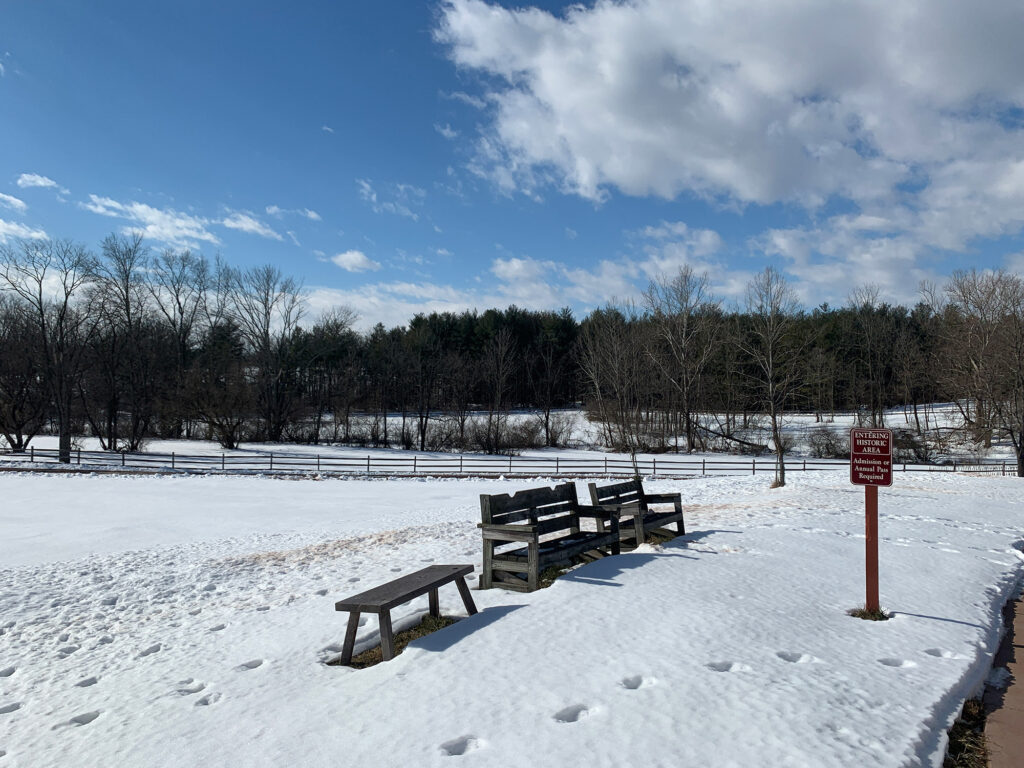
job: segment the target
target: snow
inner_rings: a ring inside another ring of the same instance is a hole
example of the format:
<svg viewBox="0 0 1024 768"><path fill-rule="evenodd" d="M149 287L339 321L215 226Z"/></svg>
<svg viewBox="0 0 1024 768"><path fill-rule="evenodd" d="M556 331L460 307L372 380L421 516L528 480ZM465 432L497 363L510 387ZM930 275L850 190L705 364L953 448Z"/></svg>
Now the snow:
<svg viewBox="0 0 1024 768"><path fill-rule="evenodd" d="M75 765L163 766L508 765L565 766L938 766L945 750L945 732L965 699L985 682L999 638L1002 604L1018 587L1022 571L1019 480L950 474L902 475L880 493L882 606L895 614L889 622L863 622L845 614L863 601L863 491L850 485L845 472L794 474L785 488L768 490L768 477L715 477L646 483L652 492L682 491L689 536L578 568L546 589L529 595L494 590L472 592L481 613L415 642L395 660L362 671L323 664L340 651L347 615L333 611L333 601L433 562L481 563L478 495L535 486L544 480L287 480L258 477L0 476L0 767ZM412 624L427 610L425 596L392 612L397 631ZM448 585L440 593L443 613L465 615L457 590ZM376 618L360 628L356 652L377 643Z"/></svg>

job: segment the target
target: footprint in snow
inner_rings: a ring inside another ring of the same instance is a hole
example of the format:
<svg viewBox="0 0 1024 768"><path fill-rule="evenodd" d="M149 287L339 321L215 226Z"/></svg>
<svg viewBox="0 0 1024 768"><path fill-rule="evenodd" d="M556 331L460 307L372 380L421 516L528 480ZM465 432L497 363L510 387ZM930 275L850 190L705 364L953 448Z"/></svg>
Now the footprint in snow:
<svg viewBox="0 0 1024 768"><path fill-rule="evenodd" d="M79 727L90 724L100 716L101 711L91 711L74 716L67 721L55 725L52 730L69 726Z"/></svg>
<svg viewBox="0 0 1024 768"><path fill-rule="evenodd" d="M221 631L226 628L227 624L221 623L209 628L209 632L216 632Z"/></svg>
<svg viewBox="0 0 1024 768"><path fill-rule="evenodd" d="M556 722L565 723L571 723L576 722L593 714L592 710L585 705L579 704L566 707L555 713L553 717Z"/></svg>
<svg viewBox="0 0 1024 768"><path fill-rule="evenodd" d="M403 569L400 567L396 567L394 568L390 568L391 572L401 572Z"/></svg>
<svg viewBox="0 0 1024 768"><path fill-rule="evenodd" d="M265 612L270 610L270 606L260 606L256 608L257 613L258 612Z"/></svg>
<svg viewBox="0 0 1024 768"><path fill-rule="evenodd" d="M328 591L328 589L324 588L316 591L315 594L319 596L323 596L327 595Z"/></svg>
<svg viewBox="0 0 1024 768"><path fill-rule="evenodd" d="M618 685L629 690L635 690L652 686L656 684L656 679L652 677L646 677L639 675L623 678Z"/></svg>
<svg viewBox="0 0 1024 768"><path fill-rule="evenodd" d="M196 608L188 611L189 615L195 616L201 613L202 609L200 608Z"/></svg>
<svg viewBox="0 0 1024 768"><path fill-rule="evenodd" d="M215 704L222 698L222 694L218 692L213 692L202 697L196 701L194 706L207 706Z"/></svg>
<svg viewBox="0 0 1024 768"><path fill-rule="evenodd" d="M265 662L261 659L255 659L244 663L237 667L238 671L247 671L255 669L261 666Z"/></svg>
<svg viewBox="0 0 1024 768"><path fill-rule="evenodd" d="M194 694L204 690L206 686L205 683L199 682L191 678L178 682L178 687L175 692L180 695L185 696Z"/></svg>
<svg viewBox="0 0 1024 768"><path fill-rule="evenodd" d="M749 666L741 663L728 661L721 661L719 662L712 662L707 664L706 667L717 672L735 672L733 671L744 672L750 671L753 669Z"/></svg>
<svg viewBox="0 0 1024 768"><path fill-rule="evenodd" d="M114 606L118 602L119 596L109 596L101 600L101 605L108 606Z"/></svg>
<svg viewBox="0 0 1024 768"><path fill-rule="evenodd" d="M886 666L894 668L909 668L916 667L917 663L914 661L896 658L883 658L878 660L878 662Z"/></svg>
<svg viewBox="0 0 1024 768"><path fill-rule="evenodd" d="M75 652L80 649L80 646L74 645L70 645L58 649L57 653L60 658L65 658L69 656Z"/></svg>
<svg viewBox="0 0 1024 768"><path fill-rule="evenodd" d="M162 643L156 643L139 653L138 658L143 658L158 652L162 649Z"/></svg>
<svg viewBox="0 0 1024 768"><path fill-rule="evenodd" d="M790 663L823 663L823 661L813 655L786 651L781 651L776 653L776 656L780 659Z"/></svg>
<svg viewBox="0 0 1024 768"><path fill-rule="evenodd" d="M65 633L61 633L58 637L58 641L62 643L67 642L70 638L70 634L66 632Z"/></svg>
<svg viewBox="0 0 1024 768"><path fill-rule="evenodd" d="M102 635L97 642L102 645L105 644L109 644L113 642L113 637L109 635Z"/></svg>
<svg viewBox="0 0 1024 768"><path fill-rule="evenodd" d="M348 579L348 583L352 583L360 581L360 577L353 577Z"/></svg>
<svg viewBox="0 0 1024 768"><path fill-rule="evenodd" d="M17 702L0 707L0 715L5 714L9 714L14 712L20 709L22 704Z"/></svg>
<svg viewBox="0 0 1024 768"><path fill-rule="evenodd" d="M924 653L937 658L961 660L969 658L967 656L953 651L937 648L924 649Z"/></svg>
<svg viewBox="0 0 1024 768"><path fill-rule="evenodd" d="M464 736L459 738L448 741L440 745L440 750L443 755L450 756L460 756L477 750L486 745L483 741L473 736Z"/></svg>
<svg viewBox="0 0 1024 768"><path fill-rule="evenodd" d="M0 678L4 678L12 676L16 670L16 666L10 666L0 670Z"/></svg>
<svg viewBox="0 0 1024 768"><path fill-rule="evenodd" d="M84 688L94 686L98 681L98 677L95 676L91 676L80 681L75 684L76 687L80 687Z"/></svg>

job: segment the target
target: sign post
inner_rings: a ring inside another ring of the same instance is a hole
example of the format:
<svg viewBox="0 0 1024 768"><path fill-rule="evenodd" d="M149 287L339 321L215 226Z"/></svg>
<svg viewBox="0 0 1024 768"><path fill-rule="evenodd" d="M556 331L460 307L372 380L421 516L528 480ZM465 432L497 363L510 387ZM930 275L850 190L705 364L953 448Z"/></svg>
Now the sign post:
<svg viewBox="0 0 1024 768"><path fill-rule="evenodd" d="M878 564L878 486L892 486L892 431L887 429L852 428L850 434L851 459L850 468L851 483L865 486L866 540L866 611L874 613L880 612Z"/></svg>

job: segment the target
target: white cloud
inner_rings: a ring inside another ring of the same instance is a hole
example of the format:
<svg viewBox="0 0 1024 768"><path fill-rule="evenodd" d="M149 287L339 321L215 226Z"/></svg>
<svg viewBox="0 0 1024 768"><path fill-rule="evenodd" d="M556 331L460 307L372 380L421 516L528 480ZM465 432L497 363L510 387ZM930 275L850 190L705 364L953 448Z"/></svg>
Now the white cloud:
<svg viewBox="0 0 1024 768"><path fill-rule="evenodd" d="M6 72L4 65L0 62L0 77L5 76Z"/></svg>
<svg viewBox="0 0 1024 768"><path fill-rule="evenodd" d="M569 227L565 227L564 232L567 239L571 240L575 240L578 236L578 232L574 229Z"/></svg>
<svg viewBox="0 0 1024 768"><path fill-rule="evenodd" d="M105 197L89 194L89 202L79 203L81 208L100 215L127 220L130 224L122 228L122 232L141 231L145 237L179 247L188 247L203 242L219 245L221 241L206 228L213 222L208 219L179 212L172 209L160 209L134 201L124 203Z"/></svg>
<svg viewBox="0 0 1024 768"><path fill-rule="evenodd" d="M0 243L7 242L8 238L37 239L49 239L47 233L40 229L34 229L16 222L10 222L0 219Z"/></svg>
<svg viewBox="0 0 1024 768"><path fill-rule="evenodd" d="M533 8L512 9L478 0L447 0L435 34L459 69L482 74L484 95L468 97L488 108L469 169L507 194L522 193L537 198L546 187L600 202L613 192L671 199L688 194L727 208L790 202L807 210L813 223L801 229L811 264L856 264L840 253L840 242L871 262L891 258L917 275L929 250L966 250L973 240L1017 235L1024 227L1024 78L1024 46L1020 45L1024 25L1017 2L935 3L925 1L832 3L675 0L631 0L571 5L557 15ZM852 205L852 215L818 221L821 205L838 199Z"/></svg>
<svg viewBox="0 0 1024 768"><path fill-rule="evenodd" d="M220 222L225 227L236 230L270 239L274 239L279 241L283 240L282 236L267 225L253 216L250 212L233 212Z"/></svg>
<svg viewBox="0 0 1024 768"><path fill-rule="evenodd" d="M22 213L27 210L27 205L20 199L6 194L0 193L0 206L2 206Z"/></svg>
<svg viewBox="0 0 1024 768"><path fill-rule="evenodd" d="M321 126L322 133L323 132L330 134L334 134L335 132L333 128L325 124Z"/></svg>
<svg viewBox="0 0 1024 768"><path fill-rule="evenodd" d="M452 140L456 138L460 135L459 131L451 127L451 125L447 123L443 125L439 124L434 124L434 128L444 139Z"/></svg>
<svg viewBox="0 0 1024 768"><path fill-rule="evenodd" d="M56 189L63 194L68 194L69 190L62 187L54 180L42 175L31 173L22 173L16 180L17 186L21 188L51 188Z"/></svg>
<svg viewBox="0 0 1024 768"><path fill-rule="evenodd" d="M286 233L292 241L297 247L301 247L301 242L299 241L295 232L287 229Z"/></svg>
<svg viewBox="0 0 1024 768"><path fill-rule="evenodd" d="M332 262L343 269L350 272L376 271L380 269L381 265L368 257L361 251L352 249L338 254L330 258Z"/></svg>
<svg viewBox="0 0 1024 768"><path fill-rule="evenodd" d="M375 213L388 213L412 219L414 221L419 221L419 214L413 210L411 206L422 206L426 197L426 191L413 185L401 183L386 185L384 193L379 195L369 179L356 179L360 198L369 204Z"/></svg>
<svg viewBox="0 0 1024 768"><path fill-rule="evenodd" d="M311 221L320 221L323 219L317 211L306 208L298 209L285 209L275 205L268 205L265 209L266 213L277 218L281 218L285 215L289 214L296 215L309 219Z"/></svg>

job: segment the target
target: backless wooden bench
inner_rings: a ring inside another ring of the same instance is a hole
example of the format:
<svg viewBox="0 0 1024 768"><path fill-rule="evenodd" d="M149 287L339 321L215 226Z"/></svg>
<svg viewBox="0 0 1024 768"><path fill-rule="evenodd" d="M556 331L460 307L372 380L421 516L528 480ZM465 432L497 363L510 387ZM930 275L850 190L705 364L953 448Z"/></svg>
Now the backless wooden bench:
<svg viewBox="0 0 1024 768"><path fill-rule="evenodd" d="M436 617L440 615L438 593L439 587L454 581L461 595L468 614L472 615L478 612L464 578L474 570L472 565L440 564L427 567L335 603L336 611L346 611L350 612L340 663L347 666L351 661L359 619L361 613L377 613L379 622L381 639L382 658L386 662L394 657L394 642L390 611L394 607L420 596L429 593L429 614Z"/></svg>

